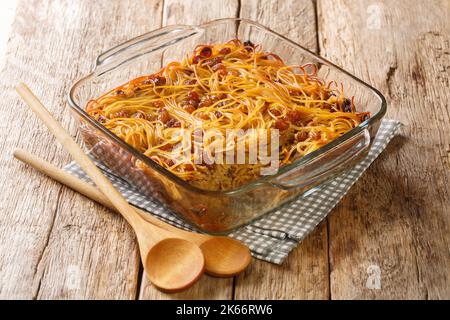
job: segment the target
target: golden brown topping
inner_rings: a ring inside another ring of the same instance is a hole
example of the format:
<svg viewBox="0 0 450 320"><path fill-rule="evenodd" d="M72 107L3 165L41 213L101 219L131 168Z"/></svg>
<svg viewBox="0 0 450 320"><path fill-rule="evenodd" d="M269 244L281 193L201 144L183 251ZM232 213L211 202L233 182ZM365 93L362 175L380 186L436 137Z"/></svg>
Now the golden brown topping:
<svg viewBox="0 0 450 320"><path fill-rule="evenodd" d="M301 121L302 114L298 111L293 110L295 111L290 111L287 113L286 120L291 121L289 122L296 124L300 119Z"/></svg>
<svg viewBox="0 0 450 320"><path fill-rule="evenodd" d="M274 124L274 128L279 130L282 131L287 130L289 127L289 123L283 120L278 119L280 120L276 120Z"/></svg>
<svg viewBox="0 0 450 320"><path fill-rule="evenodd" d="M135 113L130 117L135 118L145 119L146 117L144 113L140 112L137 112Z"/></svg>
<svg viewBox="0 0 450 320"><path fill-rule="evenodd" d="M229 54L231 51L231 49L227 47L223 48L219 51L219 54L224 55Z"/></svg>
<svg viewBox="0 0 450 320"><path fill-rule="evenodd" d="M342 104L342 108L343 112L347 112L348 113L353 112L352 104L350 99L346 98L346 100L345 98Z"/></svg>
<svg viewBox="0 0 450 320"><path fill-rule="evenodd" d="M228 73L226 67L221 63L219 63L215 65L212 68L213 71L218 71L218 73L222 76L228 75L226 74Z"/></svg>
<svg viewBox="0 0 450 320"><path fill-rule="evenodd" d="M309 134L309 138L312 140L319 140L321 137L320 133L315 131L310 131Z"/></svg>
<svg viewBox="0 0 450 320"><path fill-rule="evenodd" d="M210 120L210 118L208 114L204 113L200 113L198 116L200 119L205 120Z"/></svg>
<svg viewBox="0 0 450 320"><path fill-rule="evenodd" d="M156 87L157 86L162 86L166 84L166 79L165 77L157 76L153 81Z"/></svg>
<svg viewBox="0 0 450 320"><path fill-rule="evenodd" d="M200 99L198 94L194 91L192 91L188 92L188 95L187 95L190 100L199 101Z"/></svg>
<svg viewBox="0 0 450 320"><path fill-rule="evenodd" d="M308 133L304 131L301 131L297 133L296 132L295 137L296 141L301 142L305 141L308 137Z"/></svg>
<svg viewBox="0 0 450 320"><path fill-rule="evenodd" d="M184 105L183 108L186 112L190 113L190 114L194 112L196 109L193 105L189 104L188 105Z"/></svg>
<svg viewBox="0 0 450 320"><path fill-rule="evenodd" d="M214 67L215 65L220 63L222 62L222 58L220 57L216 57L212 58L209 59L205 60L204 60L203 64L206 66Z"/></svg>
<svg viewBox="0 0 450 320"><path fill-rule="evenodd" d="M177 128L181 127L181 123L177 120L173 118L171 118L168 122L167 120L166 126L170 128Z"/></svg>
<svg viewBox="0 0 450 320"><path fill-rule="evenodd" d="M212 99L206 96L202 98L200 104L199 102L199 106L200 108L207 107L213 104L215 102Z"/></svg>
<svg viewBox="0 0 450 320"><path fill-rule="evenodd" d="M164 109L159 109L161 110L158 110L159 115L158 116L158 120L162 122L164 124L165 124L170 120L170 116L168 112Z"/></svg>
<svg viewBox="0 0 450 320"><path fill-rule="evenodd" d="M206 46L202 48L199 55L204 58L207 58L211 56L212 52L212 51L211 47Z"/></svg>
<svg viewBox="0 0 450 320"><path fill-rule="evenodd" d="M199 56L194 56L193 60L192 58L192 63L194 64L198 64L199 60L200 62L201 57Z"/></svg>
<svg viewBox="0 0 450 320"><path fill-rule="evenodd" d="M279 117L281 115L280 111L279 111L275 109L270 111L272 114L273 115L276 117Z"/></svg>
<svg viewBox="0 0 450 320"><path fill-rule="evenodd" d="M160 100L159 100L152 102L152 104L153 106L158 108L160 109L164 108L164 103Z"/></svg>
<svg viewBox="0 0 450 320"><path fill-rule="evenodd" d="M129 117L129 115L128 111L124 110L123 110L121 111L120 111L112 115L111 118L125 118Z"/></svg>

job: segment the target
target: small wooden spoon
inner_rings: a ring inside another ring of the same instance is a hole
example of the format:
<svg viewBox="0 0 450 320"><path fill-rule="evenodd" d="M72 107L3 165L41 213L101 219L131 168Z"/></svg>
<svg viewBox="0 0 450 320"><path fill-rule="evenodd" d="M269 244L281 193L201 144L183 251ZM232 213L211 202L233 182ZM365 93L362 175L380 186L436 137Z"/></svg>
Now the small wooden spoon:
<svg viewBox="0 0 450 320"><path fill-rule="evenodd" d="M38 117L45 123L49 130L68 151L81 167L85 171L100 190L110 201L121 215L127 220L136 233L142 261L149 279L156 287L163 291L172 292L184 290L196 282L203 273L205 264L203 253L197 245L189 241L174 237L173 233L147 222L135 211L76 143L72 138L54 118L25 84L20 84L15 88L19 94Z"/></svg>
<svg viewBox="0 0 450 320"><path fill-rule="evenodd" d="M148 213L135 207L135 209L143 218L151 223L167 230L172 231L182 238L193 242L200 246L205 258L205 271L210 275L218 277L231 277L245 270L251 261L251 257L250 250L242 243L234 239L227 237L220 237L190 232L179 229L152 216ZM42 173L93 200L113 210L116 210L113 204L95 187L79 179L65 171L34 155L22 149L16 149L14 152L14 157L23 162L28 164Z"/></svg>

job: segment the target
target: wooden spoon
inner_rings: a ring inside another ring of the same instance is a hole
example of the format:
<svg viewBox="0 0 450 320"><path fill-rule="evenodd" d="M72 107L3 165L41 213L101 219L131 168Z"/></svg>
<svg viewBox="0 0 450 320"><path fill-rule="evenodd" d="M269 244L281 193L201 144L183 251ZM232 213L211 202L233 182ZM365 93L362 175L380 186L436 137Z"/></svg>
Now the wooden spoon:
<svg viewBox="0 0 450 320"><path fill-rule="evenodd" d="M139 245L142 262L149 279L156 287L163 291L172 292L184 290L196 282L203 273L205 264L203 254L199 247L192 242L175 237L173 233L147 222L135 211L76 143L72 138L54 118L25 84L19 84L15 89L36 115L45 123L49 130L68 151L79 165L85 171L100 190L110 201L118 211L127 221L135 231Z"/></svg>
<svg viewBox="0 0 450 320"><path fill-rule="evenodd" d="M134 208L143 218L151 223L167 230L172 231L182 238L193 242L200 246L205 258L205 271L210 275L218 277L228 277L233 276L245 270L251 261L251 257L250 250L242 243L234 239L227 237L220 237L190 232L179 229L156 218L141 209ZM95 187L79 179L65 171L34 155L22 149L16 149L13 154L17 159L29 165L57 181L91 199L113 210L116 210L113 204Z"/></svg>

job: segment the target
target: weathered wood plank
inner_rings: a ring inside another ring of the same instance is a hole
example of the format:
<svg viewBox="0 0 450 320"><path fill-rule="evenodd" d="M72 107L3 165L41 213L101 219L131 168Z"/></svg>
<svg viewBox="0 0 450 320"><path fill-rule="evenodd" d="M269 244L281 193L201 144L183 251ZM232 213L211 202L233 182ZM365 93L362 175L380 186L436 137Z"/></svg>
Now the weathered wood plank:
<svg viewBox="0 0 450 320"><path fill-rule="evenodd" d="M327 230L326 222L322 224L296 248L282 266L277 266L256 260L251 268L244 274L236 279L235 299L327 299L329 295L328 253ZM241 1L240 17L254 20L314 51L317 49L315 13L313 1L306 0L298 1L282 1L270 0L256 1Z"/></svg>
<svg viewBox="0 0 450 320"><path fill-rule="evenodd" d="M205 1L185 0L181 1L177 0L165 0L164 3L163 25L185 24L189 25L196 24L201 24L213 20L223 18L233 18L237 16L237 11L239 7L239 0L223 0L213 3L209 1Z"/></svg>
<svg viewBox="0 0 450 320"><path fill-rule="evenodd" d="M279 266L260 261L255 261L243 275L238 276L236 281L235 296L236 299L328 299L329 293L328 253L327 231L326 220L318 226L316 230L306 237L299 247L292 251L285 262Z"/></svg>
<svg viewBox="0 0 450 320"><path fill-rule="evenodd" d="M276 32L281 34L305 47L314 51L317 51L317 37L315 17L315 8L313 0L290 0L286 1L268 0L259 1L255 0L246 0L241 2L240 15L241 18L247 18L260 23Z"/></svg>
<svg viewBox="0 0 450 320"><path fill-rule="evenodd" d="M23 147L53 163L61 165L69 161L69 156L60 147L37 119L23 106L11 87L19 81L27 82L63 125L76 135L76 126L67 109L65 97L71 82L89 70L96 55L119 42L160 26L162 7L159 1L61 1L19 1L5 59L5 65L0 83L2 127L0 131L1 182L0 201L1 205L0 244L0 298L74 298L133 299L136 295L139 260L133 234L124 221L119 217L47 179L13 160L12 155L14 147Z"/></svg>
<svg viewBox="0 0 450 320"><path fill-rule="evenodd" d="M450 194L450 174L448 157L450 141L449 112L450 28L449 1L418 2L413 5L408 1L388 1L384 2L360 1L356 2L320 0L318 8L321 53L382 90L387 97L389 107L388 116L399 119L405 124L401 137L395 140L347 195L329 219L329 233L331 268L331 299L373 298L446 299L450 298L450 258L449 254ZM377 284L370 280L375 278L379 267L381 288L376 290Z"/></svg>
<svg viewBox="0 0 450 320"><path fill-rule="evenodd" d="M163 14L163 25L184 24L200 24L214 19L235 17L238 9L238 0L224 0L213 4L208 1L199 1L191 0L187 1L165 0ZM151 286L144 275L142 282L140 299L232 299L233 279L219 279L205 276L194 286L190 289L184 292L175 294L165 294L158 291Z"/></svg>

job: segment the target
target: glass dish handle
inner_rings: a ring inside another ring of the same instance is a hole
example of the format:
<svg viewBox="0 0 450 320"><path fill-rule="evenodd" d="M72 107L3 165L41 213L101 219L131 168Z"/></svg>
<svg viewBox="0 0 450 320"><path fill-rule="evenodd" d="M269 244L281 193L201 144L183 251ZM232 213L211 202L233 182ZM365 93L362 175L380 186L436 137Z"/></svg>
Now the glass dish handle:
<svg viewBox="0 0 450 320"><path fill-rule="evenodd" d="M363 128L360 132L329 150L317 156L312 158L304 164L298 167L294 168L274 179L269 181L271 184L280 188L287 190L295 188L309 187L313 187L325 181L353 165L365 155L366 155L369 149L371 138L367 128Z"/></svg>
<svg viewBox="0 0 450 320"><path fill-rule="evenodd" d="M143 55L168 47L181 40L203 32L203 29L195 26L177 25L173 25L149 32L125 42L117 46L112 48L98 56L95 62L95 71L96 75L100 75L124 64L128 61Z"/></svg>

